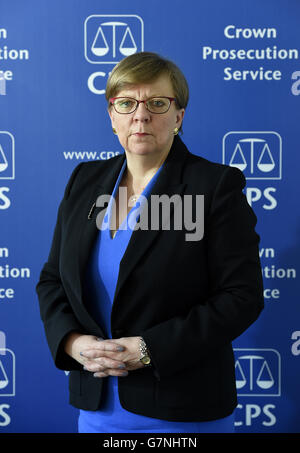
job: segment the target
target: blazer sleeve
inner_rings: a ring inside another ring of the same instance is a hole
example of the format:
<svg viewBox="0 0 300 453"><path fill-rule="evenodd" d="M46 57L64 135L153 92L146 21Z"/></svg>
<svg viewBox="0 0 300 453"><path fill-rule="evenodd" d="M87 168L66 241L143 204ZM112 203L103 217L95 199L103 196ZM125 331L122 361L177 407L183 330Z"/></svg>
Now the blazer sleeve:
<svg viewBox="0 0 300 453"><path fill-rule="evenodd" d="M188 368L208 357L215 351L239 336L256 320L264 306L262 274L258 248L260 237L255 231L257 220L256 216L242 191L245 186L245 177L237 168L227 167L215 189L207 220L203 240L207 240L207 261L211 292L209 297L204 304L196 301L185 317L178 316L163 322L141 332L148 348L156 371L155 375L158 379L171 376Z"/></svg>
<svg viewBox="0 0 300 453"><path fill-rule="evenodd" d="M69 303L60 278L59 267L59 260L61 240L61 236L62 220L65 200L67 199L74 181L83 163L80 163L74 170L66 187L64 195L58 210L57 220L55 228L51 247L48 259L42 269L36 289L38 295L41 318L43 322L47 341L54 361L57 368L65 370L83 369L81 365L67 354L63 351L63 341L65 336L72 331L85 333L73 314L72 309Z"/></svg>

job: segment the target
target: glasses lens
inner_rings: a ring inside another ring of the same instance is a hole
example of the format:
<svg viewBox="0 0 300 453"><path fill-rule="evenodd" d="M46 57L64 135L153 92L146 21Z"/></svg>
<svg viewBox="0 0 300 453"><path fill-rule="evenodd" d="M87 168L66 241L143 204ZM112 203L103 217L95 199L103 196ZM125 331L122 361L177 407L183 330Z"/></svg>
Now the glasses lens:
<svg viewBox="0 0 300 453"><path fill-rule="evenodd" d="M130 113L134 111L136 107L137 103L137 101L131 98L119 98L114 100L114 104L115 110L119 113Z"/></svg>
<svg viewBox="0 0 300 453"><path fill-rule="evenodd" d="M163 113L167 112L170 106L170 101L168 98L162 97L155 97L157 98L152 98L147 101L147 107L150 112L155 113Z"/></svg>

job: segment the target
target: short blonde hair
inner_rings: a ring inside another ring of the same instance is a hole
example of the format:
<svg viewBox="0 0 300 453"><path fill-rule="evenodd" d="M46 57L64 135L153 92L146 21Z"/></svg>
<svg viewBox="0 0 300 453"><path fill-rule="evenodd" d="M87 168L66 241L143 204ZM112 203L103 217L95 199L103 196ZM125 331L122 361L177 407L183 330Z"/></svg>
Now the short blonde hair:
<svg viewBox="0 0 300 453"><path fill-rule="evenodd" d="M106 98L108 102L108 108L112 107L108 99L116 96L123 88L138 84L154 82L159 76L166 74L170 79L176 101L176 105L178 109L187 107L189 96L189 90L187 82L181 70L171 61L153 52L140 52L129 56L120 61L114 68L108 79L106 87Z"/></svg>

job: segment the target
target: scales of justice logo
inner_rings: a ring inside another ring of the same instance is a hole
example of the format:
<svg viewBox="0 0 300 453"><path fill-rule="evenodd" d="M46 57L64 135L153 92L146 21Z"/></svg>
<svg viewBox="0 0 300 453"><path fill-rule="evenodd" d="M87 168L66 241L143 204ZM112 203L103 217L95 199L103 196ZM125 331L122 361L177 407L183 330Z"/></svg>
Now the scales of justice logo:
<svg viewBox="0 0 300 453"><path fill-rule="evenodd" d="M0 330L0 396L15 396L15 356L12 350L6 348L6 337L4 332Z"/></svg>
<svg viewBox="0 0 300 453"><path fill-rule="evenodd" d="M235 363L236 385L238 396L280 396L281 388L281 372L280 355L277 350L269 349L234 349L236 361Z"/></svg>
<svg viewBox="0 0 300 453"><path fill-rule="evenodd" d="M247 179L270 180L281 179L282 171L282 141L280 135L275 132L249 132L243 131L241 132L230 132L225 135L223 139L223 163L237 168L242 171Z"/></svg>
<svg viewBox="0 0 300 453"><path fill-rule="evenodd" d="M125 57L144 50L144 26L143 21L138 15L91 15L86 19L84 27L85 49L85 57L90 63L99 64L115 64Z"/></svg>
<svg viewBox="0 0 300 453"><path fill-rule="evenodd" d="M14 139L13 135L8 132L4 131L0 131L0 180L3 179L7 180L15 178L15 169L14 148Z"/></svg>

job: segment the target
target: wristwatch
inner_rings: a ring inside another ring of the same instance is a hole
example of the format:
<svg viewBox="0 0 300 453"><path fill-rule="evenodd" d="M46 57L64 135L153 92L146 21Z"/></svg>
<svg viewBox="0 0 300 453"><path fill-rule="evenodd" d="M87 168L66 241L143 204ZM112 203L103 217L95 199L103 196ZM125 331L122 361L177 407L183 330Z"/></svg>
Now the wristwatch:
<svg viewBox="0 0 300 453"><path fill-rule="evenodd" d="M140 338L140 349L141 355L140 360L144 365L145 366L150 366L151 364L151 360L150 355L145 342L141 336Z"/></svg>

